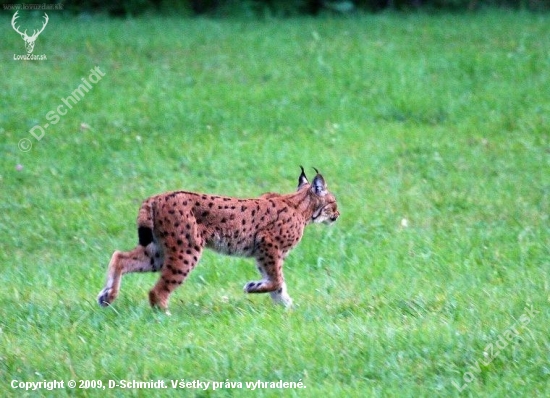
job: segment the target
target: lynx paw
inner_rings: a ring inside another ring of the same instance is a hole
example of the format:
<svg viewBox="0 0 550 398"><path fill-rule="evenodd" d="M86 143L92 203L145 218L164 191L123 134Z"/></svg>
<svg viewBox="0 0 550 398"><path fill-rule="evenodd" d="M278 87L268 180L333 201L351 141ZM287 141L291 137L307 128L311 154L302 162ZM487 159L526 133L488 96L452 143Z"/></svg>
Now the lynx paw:
<svg viewBox="0 0 550 398"><path fill-rule="evenodd" d="M98 304L103 307L109 306L114 300L115 298L113 294L113 289L111 288L105 287L99 294L97 298Z"/></svg>
<svg viewBox="0 0 550 398"><path fill-rule="evenodd" d="M246 283L243 289L245 293L257 293L264 292L263 288L265 283L264 281L254 281Z"/></svg>
<svg viewBox="0 0 550 398"><path fill-rule="evenodd" d="M286 291L286 286L285 286L273 292L270 292L270 295L274 303L282 305L288 309L293 307L293 301Z"/></svg>

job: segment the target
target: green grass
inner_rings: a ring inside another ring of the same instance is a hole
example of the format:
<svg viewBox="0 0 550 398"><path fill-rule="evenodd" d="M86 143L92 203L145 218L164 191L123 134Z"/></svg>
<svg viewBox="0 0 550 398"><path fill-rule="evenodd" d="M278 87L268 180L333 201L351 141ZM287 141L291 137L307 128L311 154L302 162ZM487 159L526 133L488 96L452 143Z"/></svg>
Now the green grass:
<svg viewBox="0 0 550 398"><path fill-rule="evenodd" d="M0 285L0 388L4 396L20 396L24 392L10 388L11 381L74 380L148 380L255 381L303 381L306 390L256 390L259 396L531 396L543 396L550 386L550 223L550 17L496 12L476 15L403 16L393 15L260 21L159 18L131 20L63 19L51 12L49 25L36 42L34 54L47 54L47 61L13 61L13 54L25 53L22 39L9 28L9 16L2 17L0 115ZM112 251L136 245L135 219L141 199L158 192L180 189L249 197L268 191L289 192L295 187L300 165L319 168L338 199L342 216L333 227L309 226L303 240L286 261L286 279L297 308L289 312L272 305L268 296L245 296L240 288L257 274L251 261L207 253L186 283L171 296L171 318L150 310L146 296L158 275L126 275L118 301L104 310L95 303ZM28 132L34 125L47 123L46 114L59 106L97 65L106 75L38 141ZM177 390L169 388L155 394L194 396L241 396L243 389ZM54 395L103 396L104 391L62 388ZM111 390L120 396L150 396L151 390ZM33 148L24 154L16 145L27 137ZM505 341L511 330L518 332L512 342ZM495 348L492 362L483 352ZM526 306L533 309L525 327ZM29 396L51 395L44 389Z"/></svg>

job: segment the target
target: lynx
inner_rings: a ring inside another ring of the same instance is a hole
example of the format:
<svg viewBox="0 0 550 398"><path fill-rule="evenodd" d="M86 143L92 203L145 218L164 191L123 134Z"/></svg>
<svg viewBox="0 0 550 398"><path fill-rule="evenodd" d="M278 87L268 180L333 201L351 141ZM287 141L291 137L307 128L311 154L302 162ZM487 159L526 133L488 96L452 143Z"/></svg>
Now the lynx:
<svg viewBox="0 0 550 398"><path fill-rule="evenodd" d="M289 194L266 193L258 198L244 199L181 191L169 192L150 197L144 201L139 211L137 221L139 245L130 252L114 251L109 264L106 283L97 300L101 306L110 305L118 295L123 274L133 272L161 272L160 278L149 293L150 305L168 312L169 295L182 283L197 264L205 247L227 255L250 257L256 258L257 267L262 276L262 280L249 282L243 287L246 293L269 293L274 302L290 307L293 301L288 294L283 274L283 263L288 254L301 240L305 226L311 223L332 224L339 216L335 196L329 192L323 176L315 169L316 175L310 184L302 167L297 190Z"/></svg>

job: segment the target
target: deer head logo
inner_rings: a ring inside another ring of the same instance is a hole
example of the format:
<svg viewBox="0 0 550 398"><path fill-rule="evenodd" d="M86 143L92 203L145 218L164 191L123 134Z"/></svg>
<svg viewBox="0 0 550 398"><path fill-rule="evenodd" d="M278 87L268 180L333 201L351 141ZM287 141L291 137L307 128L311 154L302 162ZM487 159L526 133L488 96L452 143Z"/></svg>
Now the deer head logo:
<svg viewBox="0 0 550 398"><path fill-rule="evenodd" d="M33 34L30 36L27 35L27 30L21 32L16 25L16 20L18 17L18 12L17 10L12 19L11 23L14 30L19 33L25 42L25 47L28 55L33 52L35 42L40 33L43 31L47 24L49 19L47 14L45 12L43 25L40 30L33 30Z"/></svg>

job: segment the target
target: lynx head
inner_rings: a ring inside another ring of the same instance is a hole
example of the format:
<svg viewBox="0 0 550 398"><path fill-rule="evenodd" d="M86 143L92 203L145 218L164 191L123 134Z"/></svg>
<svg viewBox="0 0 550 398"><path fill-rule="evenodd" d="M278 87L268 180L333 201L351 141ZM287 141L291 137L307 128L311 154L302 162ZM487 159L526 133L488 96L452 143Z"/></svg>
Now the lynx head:
<svg viewBox="0 0 550 398"><path fill-rule="evenodd" d="M298 180L298 190L305 189L307 185L310 201L311 199L313 213L311 218L311 222L318 223L332 224L338 218L340 214L338 210L335 196L330 192L328 190L327 185L323 177L315 167L316 175L310 185L303 168L301 166L301 173Z"/></svg>

